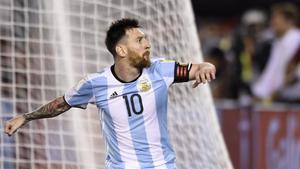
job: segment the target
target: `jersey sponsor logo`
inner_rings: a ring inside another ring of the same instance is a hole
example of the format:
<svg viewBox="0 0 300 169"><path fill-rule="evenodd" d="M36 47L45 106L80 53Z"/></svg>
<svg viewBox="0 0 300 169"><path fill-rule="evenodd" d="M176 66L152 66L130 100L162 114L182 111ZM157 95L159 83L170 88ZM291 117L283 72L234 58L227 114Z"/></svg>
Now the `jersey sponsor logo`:
<svg viewBox="0 0 300 169"><path fill-rule="evenodd" d="M139 79L137 87L140 92L145 92L151 89L151 82L148 78L144 77L143 77Z"/></svg>

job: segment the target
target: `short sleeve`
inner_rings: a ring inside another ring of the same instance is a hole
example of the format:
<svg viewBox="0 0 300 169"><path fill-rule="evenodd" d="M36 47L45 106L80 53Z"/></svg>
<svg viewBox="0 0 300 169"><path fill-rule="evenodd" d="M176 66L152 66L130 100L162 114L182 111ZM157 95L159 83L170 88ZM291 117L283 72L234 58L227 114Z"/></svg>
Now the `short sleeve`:
<svg viewBox="0 0 300 169"><path fill-rule="evenodd" d="M72 107L83 108L81 109L86 109L88 103L93 103L95 99L94 100L93 88L91 82L90 80L89 82L87 75L86 77L79 81L75 86L65 92L67 93L64 94L64 98L67 103Z"/></svg>
<svg viewBox="0 0 300 169"><path fill-rule="evenodd" d="M177 63L173 60L169 60L161 59L156 61L155 62L155 66L161 74L163 77L167 77L174 78L175 63Z"/></svg>
<svg viewBox="0 0 300 169"><path fill-rule="evenodd" d="M191 68L192 64L181 64L173 60L169 60L161 59L157 61L156 60L155 65L156 67L163 77L169 82L168 84L174 83L187 82L189 79L189 72Z"/></svg>

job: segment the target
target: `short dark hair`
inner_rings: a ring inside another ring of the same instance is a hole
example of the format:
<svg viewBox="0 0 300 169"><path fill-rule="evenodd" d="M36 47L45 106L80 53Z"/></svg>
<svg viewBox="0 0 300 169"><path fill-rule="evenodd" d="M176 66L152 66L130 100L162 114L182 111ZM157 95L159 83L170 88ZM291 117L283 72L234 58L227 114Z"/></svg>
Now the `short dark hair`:
<svg viewBox="0 0 300 169"><path fill-rule="evenodd" d="M297 7L297 6L292 3L288 2L282 2L280 3L274 4L272 7L272 12L279 12L281 14L287 19L291 21L295 24L297 25L297 23L299 19L299 11Z"/></svg>
<svg viewBox="0 0 300 169"><path fill-rule="evenodd" d="M141 27L136 19L124 18L123 18L112 23L107 32L105 42L106 46L110 53L114 56L116 55L115 45L116 47L116 45L126 33L126 30L133 28L137 28Z"/></svg>

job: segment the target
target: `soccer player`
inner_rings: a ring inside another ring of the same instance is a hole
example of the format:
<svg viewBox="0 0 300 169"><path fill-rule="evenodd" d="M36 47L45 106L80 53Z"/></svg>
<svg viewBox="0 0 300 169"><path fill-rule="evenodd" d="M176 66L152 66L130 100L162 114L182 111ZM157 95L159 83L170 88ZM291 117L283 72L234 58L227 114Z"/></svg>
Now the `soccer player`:
<svg viewBox="0 0 300 169"><path fill-rule="evenodd" d="M108 49L114 58L114 64L100 72L87 75L74 87L69 90L62 96L57 98L33 112L17 116L6 123L5 131L8 135L12 135L19 128L32 120L53 117L63 113L73 107L81 108L85 109L88 103L96 104L97 108L102 112L103 131L105 138L107 151L106 167L110 169L134 169L139 168L176 169L175 155L169 140L167 126L167 111L168 89L173 83L186 82L190 80L196 80L192 87L196 87L201 83L205 83L210 81L215 78L215 66L209 63L191 64L181 64L172 60L154 59L150 59L150 44L145 34L143 33L137 20L131 19L123 19L113 22L108 31L105 42Z"/></svg>

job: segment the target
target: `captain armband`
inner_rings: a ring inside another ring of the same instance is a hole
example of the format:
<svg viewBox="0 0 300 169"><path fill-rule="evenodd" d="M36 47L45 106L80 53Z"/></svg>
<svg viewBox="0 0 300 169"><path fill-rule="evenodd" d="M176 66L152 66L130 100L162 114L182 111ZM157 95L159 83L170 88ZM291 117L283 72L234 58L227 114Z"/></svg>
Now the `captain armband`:
<svg viewBox="0 0 300 169"><path fill-rule="evenodd" d="M181 64L177 62L175 64L174 79L174 83L185 82L189 81L189 73L191 69L192 65L191 63L187 64Z"/></svg>

